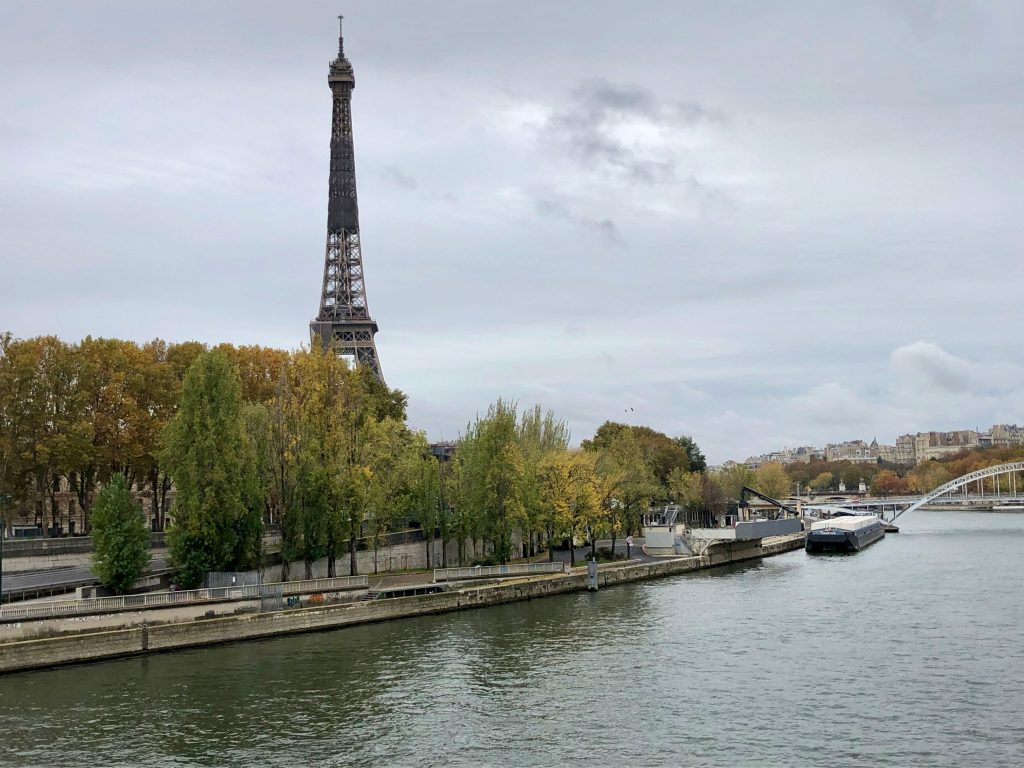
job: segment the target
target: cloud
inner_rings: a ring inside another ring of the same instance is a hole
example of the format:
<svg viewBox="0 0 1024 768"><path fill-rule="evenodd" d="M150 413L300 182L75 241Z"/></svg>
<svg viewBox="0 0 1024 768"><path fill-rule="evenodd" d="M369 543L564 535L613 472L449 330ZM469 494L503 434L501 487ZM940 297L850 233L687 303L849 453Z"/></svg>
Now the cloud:
<svg viewBox="0 0 1024 768"><path fill-rule="evenodd" d="M623 245L623 239L614 221L609 218L593 218L576 213L570 209L568 203L554 197L548 196L535 199L535 209L538 215L548 218L563 220L582 227L595 233L610 244Z"/></svg>
<svg viewBox="0 0 1024 768"><path fill-rule="evenodd" d="M939 390L951 393L959 393L969 391L972 383L972 364L968 361L950 354L936 344L923 341L918 341L895 349L890 356L891 363L896 372L907 379L913 386Z"/></svg>
<svg viewBox="0 0 1024 768"><path fill-rule="evenodd" d="M599 170L647 184L669 181L675 179L678 162L676 155L680 147L680 132L701 124L725 121L721 112L688 102L661 102L647 89L634 85L595 80L582 83L574 89L565 104L551 110L540 126L539 135L544 144L559 152L567 152L586 168Z"/></svg>
<svg viewBox="0 0 1024 768"><path fill-rule="evenodd" d="M691 433L714 462L791 445L985 425L1024 419L1024 304L1020 300L1024 154L1021 143L1024 2L909 3L904 10L802 0L788 4L639 2L624 26L619 3L506 3L500 25L488 3L405 4L399 25L391 3L352 0L349 47L360 84L353 103L367 285L387 381L409 392L412 423L436 437L452 435L501 393L553 407L582 439L640 397L634 418L666 431ZM323 74L336 44L334 15L317 3L257 4L239 25L237 4L186 1L165 7L158 25L140 3L72 3L56 18L46 3L21 3L0 31L0 317L0 328L18 334L101 335L295 346L305 341L321 288L331 101ZM523 35L543 4L546 34ZM49 88L66 76L74 61L74 89ZM920 338L939 346L893 351Z"/></svg>
<svg viewBox="0 0 1024 768"><path fill-rule="evenodd" d="M821 425L850 427L864 422L870 411L869 405L854 391L836 382L829 382L814 387L807 391L792 398L790 402L791 409L803 421Z"/></svg>
<svg viewBox="0 0 1024 768"><path fill-rule="evenodd" d="M394 186L409 191L416 190L419 186L417 181L399 167L392 165L386 165L381 170L380 174L383 179Z"/></svg>

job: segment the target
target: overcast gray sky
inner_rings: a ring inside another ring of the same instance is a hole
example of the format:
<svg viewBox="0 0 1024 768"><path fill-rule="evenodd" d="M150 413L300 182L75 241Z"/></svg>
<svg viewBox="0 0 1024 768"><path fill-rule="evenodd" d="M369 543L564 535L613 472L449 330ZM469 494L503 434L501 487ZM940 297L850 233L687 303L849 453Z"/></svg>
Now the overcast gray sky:
<svg viewBox="0 0 1024 768"><path fill-rule="evenodd" d="M600 2L475 0L304 2L7 2L0 3L0 327L21 336L48 334L299 346L318 307L325 230L330 108L326 66L336 51L336 13L346 14L346 48L358 77L353 109L367 292L385 378L410 395L410 422L434 439L450 438L499 395L542 404L568 419L577 440L610 418L693 435L714 462L790 445L874 436L889 442L903 432L1024 421L1024 253L1024 2L1003 2Z"/></svg>

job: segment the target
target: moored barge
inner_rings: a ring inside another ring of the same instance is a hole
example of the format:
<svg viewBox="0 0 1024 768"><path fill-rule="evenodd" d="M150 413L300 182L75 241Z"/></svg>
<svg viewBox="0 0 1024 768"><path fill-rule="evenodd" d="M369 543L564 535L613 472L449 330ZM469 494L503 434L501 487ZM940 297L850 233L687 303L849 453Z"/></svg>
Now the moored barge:
<svg viewBox="0 0 1024 768"><path fill-rule="evenodd" d="M857 552L884 537L886 530L885 522L873 515L862 515L860 516L842 516L814 522L807 534L805 548L808 553L827 552Z"/></svg>

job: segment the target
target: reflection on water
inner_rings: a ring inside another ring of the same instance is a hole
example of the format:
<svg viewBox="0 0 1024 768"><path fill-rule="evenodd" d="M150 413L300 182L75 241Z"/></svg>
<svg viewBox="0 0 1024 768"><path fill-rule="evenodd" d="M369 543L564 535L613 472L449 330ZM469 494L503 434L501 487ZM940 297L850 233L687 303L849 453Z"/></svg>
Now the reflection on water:
<svg viewBox="0 0 1024 768"><path fill-rule="evenodd" d="M750 564L582 594L303 636L10 676L0 680L0 711L4 732L4 765L259 765L282 766L333 765L665 765L1007 766L1024 764L1024 607L1024 516L918 512L900 521L904 530L852 557L820 558L797 552Z"/></svg>

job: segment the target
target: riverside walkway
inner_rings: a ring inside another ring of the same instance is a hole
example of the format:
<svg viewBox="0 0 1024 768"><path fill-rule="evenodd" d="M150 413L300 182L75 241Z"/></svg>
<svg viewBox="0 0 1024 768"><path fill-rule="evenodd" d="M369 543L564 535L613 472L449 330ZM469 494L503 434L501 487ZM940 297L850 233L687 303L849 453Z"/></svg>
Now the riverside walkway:
<svg viewBox="0 0 1024 768"><path fill-rule="evenodd" d="M28 599L71 592L80 587L99 583L88 565L80 565L29 571L17 571L3 574L3 589L2 602L7 603L16 600ZM161 554L152 558L146 574L153 576L158 576L169 572L169 566L166 556Z"/></svg>
<svg viewBox="0 0 1024 768"><path fill-rule="evenodd" d="M78 619L48 619L49 627L38 627L31 639L0 642L0 673L208 645L251 640L431 614L445 613L587 590L589 586L586 568L577 568L568 573L555 573L496 581L458 584L455 588L387 599L353 600L329 604L321 599L300 607L272 610L239 611L226 606L228 613L207 618L204 606L191 607L191 614L171 618L165 623L139 622L128 613L112 614L89 625ZM701 556L655 558L605 564L599 569L598 580L600 590L619 584L670 576L747 561L802 548L805 535L801 533L770 540L714 542Z"/></svg>

